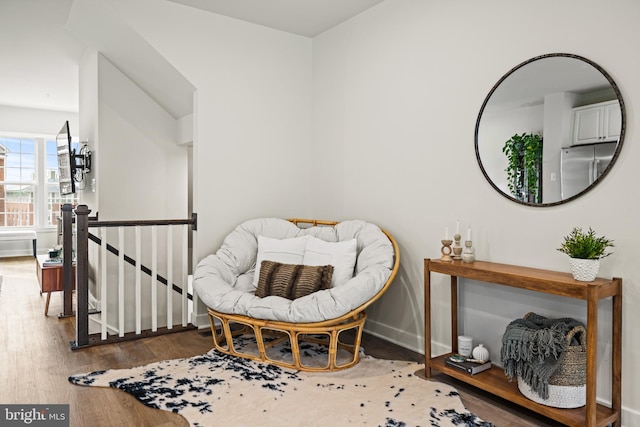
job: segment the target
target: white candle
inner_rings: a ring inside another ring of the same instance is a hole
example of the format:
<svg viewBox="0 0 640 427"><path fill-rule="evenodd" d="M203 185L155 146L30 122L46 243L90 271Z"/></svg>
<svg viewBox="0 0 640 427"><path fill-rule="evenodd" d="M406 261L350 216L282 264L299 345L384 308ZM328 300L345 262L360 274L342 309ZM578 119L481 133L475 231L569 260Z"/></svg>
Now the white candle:
<svg viewBox="0 0 640 427"><path fill-rule="evenodd" d="M456 223L456 234L458 234L459 236L460 232L459 228L460 224L459 219Z"/></svg>
<svg viewBox="0 0 640 427"><path fill-rule="evenodd" d="M467 232L467 241L471 241L472 240L471 237L471 228L469 225Z"/></svg>
<svg viewBox="0 0 640 427"><path fill-rule="evenodd" d="M444 240L449 240L448 233L449 233L448 228L449 227L445 227L445 233Z"/></svg>

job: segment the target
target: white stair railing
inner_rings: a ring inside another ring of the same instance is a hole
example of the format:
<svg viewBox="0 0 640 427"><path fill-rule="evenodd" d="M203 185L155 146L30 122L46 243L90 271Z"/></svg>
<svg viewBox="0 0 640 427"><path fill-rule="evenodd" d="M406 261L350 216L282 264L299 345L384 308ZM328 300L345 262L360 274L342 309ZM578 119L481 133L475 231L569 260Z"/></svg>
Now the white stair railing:
<svg viewBox="0 0 640 427"><path fill-rule="evenodd" d="M97 312L90 313L89 307L77 306L77 341L71 345L79 348L100 342L115 341L176 331L191 327L189 321L192 296L189 292L188 262L189 256L189 233L196 229L197 219L195 213L191 219L179 220L110 221L88 220L89 209L83 204L75 210L77 227L77 295L93 294L98 303ZM89 241L96 243L98 247L89 249ZM93 271L93 282L89 280L89 270ZM89 318L93 327L95 334L90 331ZM95 234L89 232L90 227L97 229ZM80 296L77 301L85 301Z"/></svg>

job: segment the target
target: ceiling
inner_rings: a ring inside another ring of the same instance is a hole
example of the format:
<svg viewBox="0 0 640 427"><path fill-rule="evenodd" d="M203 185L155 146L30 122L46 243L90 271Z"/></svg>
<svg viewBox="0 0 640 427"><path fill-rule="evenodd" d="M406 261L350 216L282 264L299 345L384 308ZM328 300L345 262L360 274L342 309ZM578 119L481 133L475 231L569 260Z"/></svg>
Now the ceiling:
<svg viewBox="0 0 640 427"><path fill-rule="evenodd" d="M218 14L227 16L291 33L309 37L313 37L337 25L383 1L384 0L168 0Z"/></svg>
<svg viewBox="0 0 640 427"><path fill-rule="evenodd" d="M77 28L82 20L75 18L75 28L67 22L70 15L77 14L93 5L109 9L110 0L27 0L0 0L0 50L3 60L0 64L0 105L63 111L78 111L78 64L87 45L101 44L103 39L95 32L98 25L88 34L90 28L85 28L83 34ZM384 0L153 0L158 2L168 1L299 35L313 37L379 3ZM122 43L117 46L111 45L109 57L131 58L131 43ZM115 64L121 69L127 69L127 63ZM132 45L140 46L144 43L139 40ZM131 64L131 69L139 68L137 64ZM173 115L180 118L180 111Z"/></svg>
<svg viewBox="0 0 640 427"><path fill-rule="evenodd" d="M530 60L511 71L508 77L504 79L491 95L491 99L486 106L485 111L497 111L537 105L543 105L545 96L561 92L584 93L610 89L610 83L600 71L582 59L564 54L550 54Z"/></svg>
<svg viewBox="0 0 640 427"><path fill-rule="evenodd" d="M0 105L4 105L65 111L78 111L78 62L85 48L83 44L66 31L64 27L73 0L0 0L0 52L2 59L0 66Z"/></svg>

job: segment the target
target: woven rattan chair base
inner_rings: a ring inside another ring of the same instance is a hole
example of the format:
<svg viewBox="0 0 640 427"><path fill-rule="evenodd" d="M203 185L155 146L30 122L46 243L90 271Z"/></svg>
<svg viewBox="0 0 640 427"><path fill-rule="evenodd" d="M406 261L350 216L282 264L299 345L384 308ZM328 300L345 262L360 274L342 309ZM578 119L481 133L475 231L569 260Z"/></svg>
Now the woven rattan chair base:
<svg viewBox="0 0 640 427"><path fill-rule="evenodd" d="M320 322L308 323L295 323L256 319L244 315L224 313L208 308L214 346L219 351L226 354L259 361L303 371L314 372L329 372L345 369L356 365L359 361L360 345L365 321L367 316L364 310L384 293L393 281L399 268L400 255L397 243L389 233L381 229L393 246L394 261L391 273L383 287L373 296L363 304L340 317ZM315 359L313 366L304 363L301 351L301 345L304 341L327 346L327 360L325 366L318 366ZM233 337L247 334L255 336L257 349L255 353L242 352L234 347ZM338 222L295 218L288 220L300 227L311 226L336 226ZM281 359L282 354L273 355L274 345L289 340L291 351L291 361Z"/></svg>
<svg viewBox="0 0 640 427"><path fill-rule="evenodd" d="M364 324L367 316L365 312L361 311L348 317L343 317L330 321L311 323L290 323L250 318L246 316L221 313L208 308L214 347L220 352L235 356L264 362L297 370L312 372L328 372L345 369L353 366L359 362L359 352ZM301 354L301 343L308 342L325 345L328 349L326 364L322 366L314 366L306 365ZM244 353L235 348L233 342L233 337L247 334L255 336L257 347L257 353ZM274 346L288 339L291 350L291 361L283 360L268 352ZM347 361L339 361L338 354L346 354L339 350L344 350L350 355Z"/></svg>

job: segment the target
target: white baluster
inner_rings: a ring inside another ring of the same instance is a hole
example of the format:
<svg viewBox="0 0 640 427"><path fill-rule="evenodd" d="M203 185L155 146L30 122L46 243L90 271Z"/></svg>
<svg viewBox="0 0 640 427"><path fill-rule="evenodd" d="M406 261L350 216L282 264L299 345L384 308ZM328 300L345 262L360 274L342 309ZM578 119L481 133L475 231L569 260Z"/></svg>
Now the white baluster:
<svg viewBox="0 0 640 427"><path fill-rule="evenodd" d="M158 316L157 286L157 276L158 272L157 259L157 227L152 225L151 229L152 243L151 242L152 252L152 269L151 286L151 304L152 312L151 316L152 324L152 331L157 332Z"/></svg>
<svg viewBox="0 0 640 427"><path fill-rule="evenodd" d="M108 303L107 258L107 227L101 227L99 235L103 245L100 248L100 261L99 265L100 271L100 306L101 336L101 340L107 340L108 312L108 308L107 301Z"/></svg>
<svg viewBox="0 0 640 427"><path fill-rule="evenodd" d="M188 325L188 295L189 291L188 280L188 233L189 225L182 225L182 272L181 276L182 300L182 326L185 327Z"/></svg>
<svg viewBox="0 0 640 427"><path fill-rule="evenodd" d="M140 335L142 331L142 300L141 291L142 283L141 268L142 264L141 245L141 226L135 226L135 241L136 251L135 260L136 264L135 269L135 305L136 327L136 334Z"/></svg>
<svg viewBox="0 0 640 427"><path fill-rule="evenodd" d="M167 228L167 284L166 288L167 310L167 328L172 330L173 324L173 291L172 287L173 279L173 226L169 225Z"/></svg>
<svg viewBox="0 0 640 427"><path fill-rule="evenodd" d="M119 252L118 261L118 308L119 320L118 324L119 336L123 338L125 329L124 311L125 307L124 296L124 255L125 251L124 238L124 227L118 227L118 248Z"/></svg>

